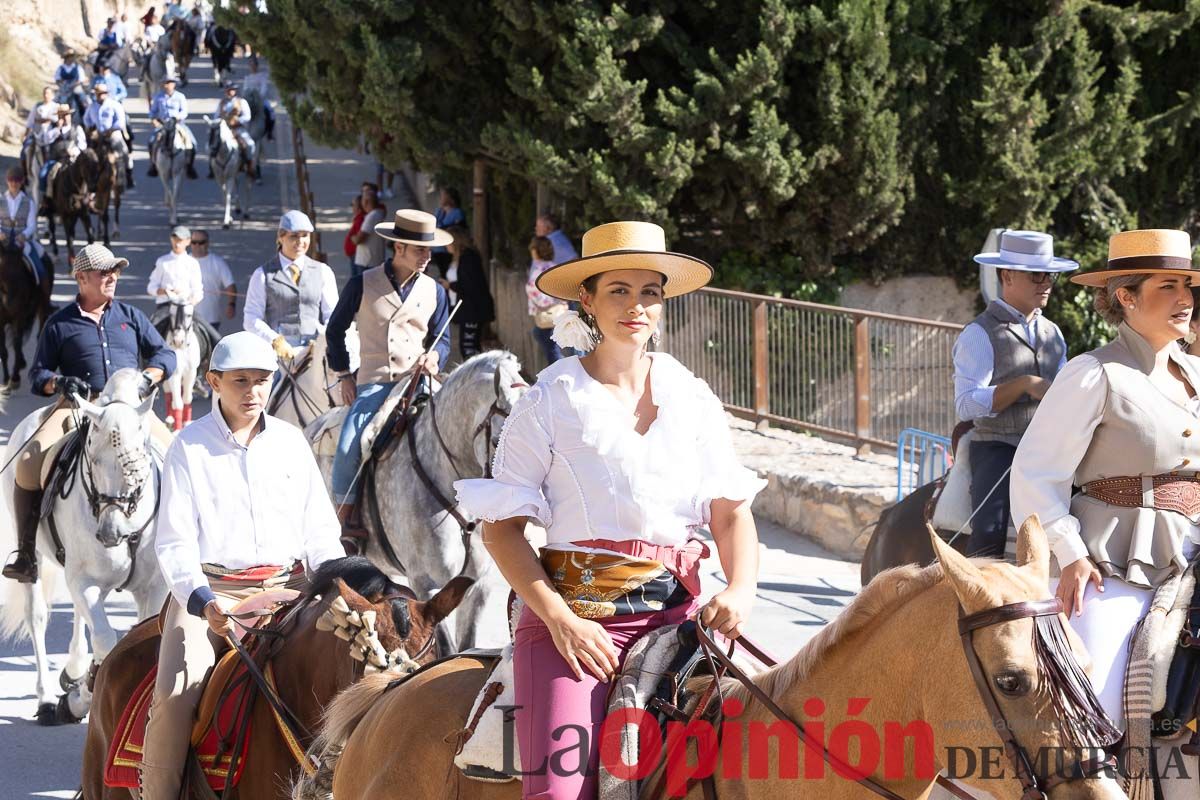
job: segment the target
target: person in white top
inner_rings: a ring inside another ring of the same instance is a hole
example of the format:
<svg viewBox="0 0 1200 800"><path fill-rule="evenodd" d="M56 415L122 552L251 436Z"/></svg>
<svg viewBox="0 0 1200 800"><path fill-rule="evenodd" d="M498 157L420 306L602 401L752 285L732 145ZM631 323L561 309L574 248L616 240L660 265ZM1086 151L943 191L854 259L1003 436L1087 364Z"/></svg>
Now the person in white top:
<svg viewBox="0 0 1200 800"><path fill-rule="evenodd" d="M362 274L366 269L381 265L385 256L385 240L374 232L375 226L383 222L386 210L378 200L378 188L375 184L367 182L362 185L360 196L363 210L365 214L359 232L350 237L356 246L351 271L351 277Z"/></svg>
<svg viewBox="0 0 1200 800"><path fill-rule="evenodd" d="M252 174L256 171L256 147L249 131L252 114L250 104L242 97L238 96L238 85L231 80L224 83L224 98L218 105L218 116L226 122L238 143L243 158ZM215 127L210 134L209 150L210 162L217 154L220 142Z"/></svg>
<svg viewBox="0 0 1200 800"><path fill-rule="evenodd" d="M1118 233L1110 239L1108 268L1075 275L1071 281L1096 288L1095 307L1119 332L1114 342L1072 359L1051 384L1015 454L1011 477L1011 504L1015 522L1023 522L1036 513L1043 525L1062 576L1053 585L1092 660L1091 678L1106 713L1119 722L1124 716L1123 694L1131 635L1151 605L1156 589L1186 569L1200 539L1198 484L1200 480L1200 361L1184 353L1177 341L1187 336L1193 301L1189 284L1200 280L1200 271L1191 268L1191 238L1183 231L1147 230Z"/></svg>
<svg viewBox="0 0 1200 800"><path fill-rule="evenodd" d="M456 481L459 502L470 515L484 518L483 542L525 606L514 640L515 713L525 797L596 797L596 758L608 687L624 653L644 634L696 614L700 559L708 550L695 534L703 526L711 530L728 583L699 613L700 621L732 639L740 636L756 592L758 544L750 502L766 483L738 464L722 405L705 384L667 354L648 352L662 319L664 299L698 289L711 278L711 268L697 259L665 251L663 229L648 222L618 222L596 227L583 236L583 258L563 263L539 276L538 289L562 300L579 300L582 309L559 317L557 340L588 355L563 359L539 373L536 384L516 403L502 433L491 478ZM533 518L546 527L548 544L538 556L524 537L525 526ZM566 724L584 731L568 748L556 738ZM551 757L555 769L535 769Z"/></svg>
<svg viewBox="0 0 1200 800"><path fill-rule="evenodd" d="M273 140L274 122L275 118L273 107L269 99L269 79L267 73L260 70L257 56L251 55L247 61L248 74L243 78L242 89L242 95L248 98L251 93L257 93L261 99L264 116L265 128L265 136L267 140Z"/></svg>
<svg viewBox="0 0 1200 800"><path fill-rule="evenodd" d="M297 210L290 210L281 217L277 233L277 254L253 272L248 285L243 314L243 329L253 332L272 344L280 358L295 358L298 347L308 343L322 331L338 301L338 292L334 273L327 265L306 256L314 229L307 215Z"/></svg>
<svg viewBox="0 0 1200 800"><path fill-rule="evenodd" d="M178 797L194 714L205 674L215 661L209 633L223 638L234 630L225 612L232 603L256 591L280 585L303 586L303 561L311 572L325 562L345 556L338 538L339 526L313 455L301 431L268 415L264 410L276 364L273 349L252 333L238 331L222 340L214 350L208 378L216 399L212 412L181 431L168 449L162 469L161 500L154 549L171 594L164 617L157 675L147 728L141 778L142 796L152 798Z"/></svg>
<svg viewBox="0 0 1200 800"><path fill-rule="evenodd" d="M38 144L45 145L45 133L55 120L58 106L55 96L55 89L52 85L43 88L42 101L31 109L26 122L26 128Z"/></svg>
<svg viewBox="0 0 1200 800"><path fill-rule="evenodd" d="M198 307L205 297L202 271L199 263L187 250L191 240L191 230L183 225L177 225L170 234L171 251L158 258L147 285L147 293L154 297L157 305L150 319L164 336L170 320L170 303L185 303ZM197 315L192 319L199 339L202 357L210 353L221 335L203 318Z"/></svg>
<svg viewBox="0 0 1200 800"><path fill-rule="evenodd" d="M196 314L218 331L223 319L233 319L236 311L236 287L230 267L224 258L210 250L210 236L207 230L196 229L191 232L191 251L200 266L203 284L204 298L196 308Z"/></svg>

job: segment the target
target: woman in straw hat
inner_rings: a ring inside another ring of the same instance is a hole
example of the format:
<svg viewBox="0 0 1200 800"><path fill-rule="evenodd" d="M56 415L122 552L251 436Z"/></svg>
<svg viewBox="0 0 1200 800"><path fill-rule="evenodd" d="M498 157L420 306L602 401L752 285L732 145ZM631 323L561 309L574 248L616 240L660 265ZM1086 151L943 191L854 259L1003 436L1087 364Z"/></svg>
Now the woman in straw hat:
<svg viewBox="0 0 1200 800"><path fill-rule="evenodd" d="M1200 477L1200 362L1184 353L1178 343L1188 332L1193 302L1190 287L1200 273L1192 266L1189 234L1171 229L1120 232L1110 239L1108 267L1073 276L1072 282L1096 288L1094 306L1119 331L1112 343L1072 359L1052 383L1017 449L1011 476L1011 501L1014 521L1038 514L1044 525L1061 572L1055 591L1092 658L1092 680L1106 712L1116 721L1124 719L1123 690L1132 633L1149 608L1156 588L1184 570L1200 539ZM1072 484L1082 488L1072 498Z"/></svg>
<svg viewBox="0 0 1200 800"><path fill-rule="evenodd" d="M659 336L664 299L694 291L708 282L713 270L699 259L666 251L662 228L646 222L616 222L594 228L583 237L583 256L540 274L537 289L561 300L579 300L581 309L560 316L555 332L558 343L586 353L551 364L516 405L499 441L491 478L456 482L461 504L484 521L483 542L525 606L516 631L514 654L517 734L525 772L548 762L556 766L524 777L524 797L596 797L598 739L608 687L632 644L647 632L692 617L700 591L698 563L708 550L692 533L703 525L711 530L729 583L701 611L701 620L732 639L740 635L754 597L757 569L757 535L749 503L765 483L738 463L721 403L706 385L668 354L648 352ZM547 544L538 555L522 535L531 518L547 528ZM579 726L581 741L558 738L564 725Z"/></svg>

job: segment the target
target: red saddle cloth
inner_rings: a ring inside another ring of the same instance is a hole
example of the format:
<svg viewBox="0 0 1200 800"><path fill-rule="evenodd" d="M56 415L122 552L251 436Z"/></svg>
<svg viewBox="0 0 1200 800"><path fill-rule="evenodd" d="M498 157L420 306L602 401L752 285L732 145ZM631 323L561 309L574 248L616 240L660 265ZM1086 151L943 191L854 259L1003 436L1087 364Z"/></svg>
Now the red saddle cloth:
<svg viewBox="0 0 1200 800"><path fill-rule="evenodd" d="M247 718L254 705L253 681L249 680L244 664L237 660L237 654L230 650L214 670L204 690L204 699L200 704L202 715L192 732L192 748L212 790L221 792L232 779L231 787L237 785L247 759L251 720ZM122 714L110 745L104 778L105 786L117 788L137 788L139 784L139 768L142 761L146 727L157 671L155 666L137 687ZM215 714L202 714L210 698L216 698ZM239 748L231 778L229 774L235 746Z"/></svg>

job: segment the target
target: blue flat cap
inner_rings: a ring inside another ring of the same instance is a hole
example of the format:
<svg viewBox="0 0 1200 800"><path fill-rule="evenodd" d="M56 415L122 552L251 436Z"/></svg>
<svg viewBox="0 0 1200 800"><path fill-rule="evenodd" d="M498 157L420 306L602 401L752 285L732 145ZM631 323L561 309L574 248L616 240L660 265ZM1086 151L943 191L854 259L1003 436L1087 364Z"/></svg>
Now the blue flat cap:
<svg viewBox="0 0 1200 800"><path fill-rule="evenodd" d="M279 223L278 230L286 232L313 232L314 228L309 218L302 212L298 210L290 210L281 216Z"/></svg>
<svg viewBox="0 0 1200 800"><path fill-rule="evenodd" d="M278 365L277 359L271 344L256 334L248 331L239 331L223 337L214 348L210 360L210 369L221 372L242 369L255 369L274 373Z"/></svg>

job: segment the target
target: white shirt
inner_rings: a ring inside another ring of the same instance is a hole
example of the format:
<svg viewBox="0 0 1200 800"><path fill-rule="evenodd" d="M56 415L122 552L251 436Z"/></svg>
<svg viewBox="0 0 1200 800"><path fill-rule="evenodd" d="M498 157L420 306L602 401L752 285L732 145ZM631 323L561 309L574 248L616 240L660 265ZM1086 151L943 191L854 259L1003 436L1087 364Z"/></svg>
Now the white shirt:
<svg viewBox="0 0 1200 800"><path fill-rule="evenodd" d="M165 34L165 29L161 24L155 23L144 28L143 35L151 44L155 44L161 36Z"/></svg>
<svg viewBox="0 0 1200 800"><path fill-rule="evenodd" d="M7 190L3 192L7 210L7 217L19 222L17 218L20 203L28 197L24 191L19 191L15 197ZM29 199L29 208L23 229L18 232L31 241L35 238L37 231L36 205Z"/></svg>
<svg viewBox="0 0 1200 800"><path fill-rule="evenodd" d="M222 257L211 252L198 261L201 272L204 298L195 308L195 313L211 324L218 324L222 318L222 310L227 300L221 292L234 283L230 267Z"/></svg>
<svg viewBox="0 0 1200 800"><path fill-rule="evenodd" d="M445 279L448 283L453 284L457 282L458 276L458 261L454 260L447 267L445 273ZM449 299L450 306L453 307L457 302L457 292L448 289L447 292Z"/></svg>
<svg viewBox="0 0 1200 800"><path fill-rule="evenodd" d="M251 120L252 114L248 101L241 97L236 96L231 99L223 99L220 104L219 109L219 113L220 117L227 120L232 115L236 115L237 121L242 125L248 125Z"/></svg>
<svg viewBox="0 0 1200 800"><path fill-rule="evenodd" d="M208 585L200 564L212 562L233 570L265 565L285 566L303 558L311 571L324 562L346 555L339 540L340 526L308 443L299 428L264 414L261 429L246 447L236 441L215 404L213 411L179 432L166 453L162 474L161 503L157 522L155 546L160 568L175 599L185 607L193 592Z"/></svg>
<svg viewBox="0 0 1200 800"><path fill-rule="evenodd" d="M256 333L268 341L273 341L278 335L263 318L265 313L266 303L265 275L261 266L253 272L248 285L243 313L243 328ZM322 323L327 321L338 300L338 293L336 279L331 268L327 265L302 256L308 264L319 264L323 278L319 317ZM280 252L277 257L286 274L287 267L294 262L287 258Z"/></svg>
<svg viewBox="0 0 1200 800"><path fill-rule="evenodd" d="M1073 478L1091 443L1094 432L1101 421L1108 394L1107 378L1103 366L1094 356L1083 354L1071 360L1058 374L1040 404L1018 447L1010 477L1010 502L1012 520L1024 520L1036 512L1040 518L1061 569L1089 554L1082 539L1080 522L1070 512ZM1200 398L1192 398L1187 408L1193 415L1200 415ZM1200 542L1200 526L1193 525L1190 537L1193 542Z"/></svg>
<svg viewBox="0 0 1200 800"><path fill-rule="evenodd" d="M996 386L991 385L995 361L993 348L988 334L981 325L971 322L959 335L953 348L955 409L959 419L964 421L987 417L994 417L993 402ZM1021 323L1025 341L1033 345L1037 340L1039 325L1049 325L1059 340L1064 342L1063 357L1058 365L1059 372L1066 363L1066 348L1061 331L1053 322L1044 318L1039 308L1031 318ZM1025 315L1001 299L996 299L997 303L1009 310L1013 315L1024 319Z"/></svg>
<svg viewBox="0 0 1200 800"><path fill-rule="evenodd" d="M383 221L384 211L381 207L377 206L365 215L360 231L366 234L365 240L361 243L356 245L354 263L366 267L378 265L384 260L385 252L385 240L374 232L375 225Z"/></svg>
<svg viewBox="0 0 1200 800"><path fill-rule="evenodd" d="M28 115L26 125L27 129L34 131L45 124L52 123L56 118L58 103L53 101L40 103L33 107Z"/></svg>
<svg viewBox="0 0 1200 800"><path fill-rule="evenodd" d="M683 545L694 528L710 523L710 501L719 498L750 501L767 483L739 464L723 408L708 386L669 355L654 352L650 375L651 391L658 415L643 437L636 433L632 414L604 386L587 374L578 357L565 358L541 371L535 384L515 405L501 435L493 466L494 478L455 481L458 500L470 515L492 521L524 516L536 518L547 528L547 543L559 546L588 539L641 540L661 545Z"/></svg>
<svg viewBox="0 0 1200 800"><path fill-rule="evenodd" d="M204 296L203 280L200 266L196 259L187 253L178 254L171 252L158 258L147 285L147 291L157 303L167 303L173 294L194 305L201 303ZM157 295L159 289L165 290L167 295L161 297Z"/></svg>

